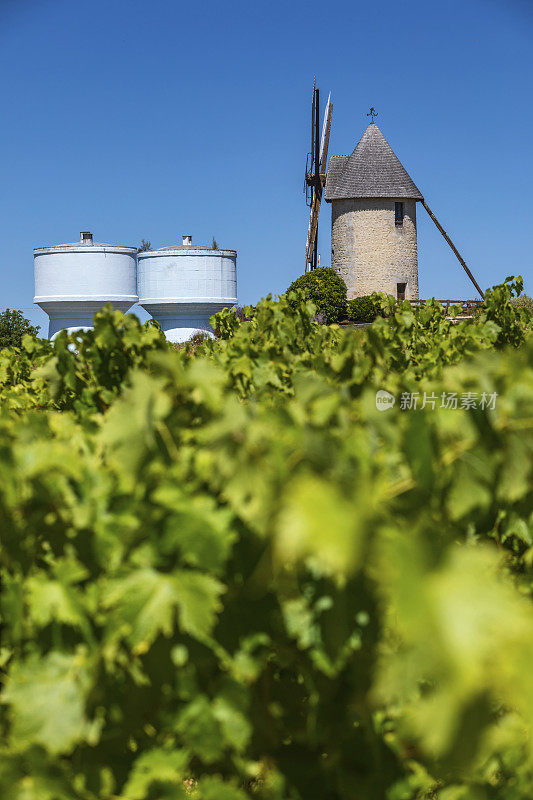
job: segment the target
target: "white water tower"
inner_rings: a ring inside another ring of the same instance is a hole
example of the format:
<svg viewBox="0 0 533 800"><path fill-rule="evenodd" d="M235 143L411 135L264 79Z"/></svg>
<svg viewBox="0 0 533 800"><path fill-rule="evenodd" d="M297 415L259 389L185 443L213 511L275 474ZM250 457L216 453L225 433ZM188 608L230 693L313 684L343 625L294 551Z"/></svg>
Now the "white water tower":
<svg viewBox="0 0 533 800"><path fill-rule="evenodd" d="M234 306L237 302L236 251L204 246L192 245L192 236L183 236L183 244L138 253L138 273L139 303L160 325L169 341L178 343L186 341L197 332L204 332L213 335L209 320L212 315L226 307Z"/></svg>
<svg viewBox="0 0 533 800"><path fill-rule="evenodd" d="M108 302L115 308L125 313L137 300L137 248L94 243L93 236L88 232L81 232L80 242L34 249L35 296L33 301L49 315L49 339L53 338L62 328L70 332L81 329L85 330L93 326L93 314Z"/></svg>

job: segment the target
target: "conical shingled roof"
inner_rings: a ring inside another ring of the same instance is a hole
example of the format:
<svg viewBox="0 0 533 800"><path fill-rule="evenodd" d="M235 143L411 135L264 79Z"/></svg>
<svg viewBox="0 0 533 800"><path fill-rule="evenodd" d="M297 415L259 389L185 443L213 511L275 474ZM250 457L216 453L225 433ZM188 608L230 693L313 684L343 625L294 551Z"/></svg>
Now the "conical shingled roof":
<svg viewBox="0 0 533 800"><path fill-rule="evenodd" d="M423 199L422 195L399 160L376 124L371 122L351 155L335 156L330 157L325 190L325 199L330 202L337 199L376 198L381 197Z"/></svg>

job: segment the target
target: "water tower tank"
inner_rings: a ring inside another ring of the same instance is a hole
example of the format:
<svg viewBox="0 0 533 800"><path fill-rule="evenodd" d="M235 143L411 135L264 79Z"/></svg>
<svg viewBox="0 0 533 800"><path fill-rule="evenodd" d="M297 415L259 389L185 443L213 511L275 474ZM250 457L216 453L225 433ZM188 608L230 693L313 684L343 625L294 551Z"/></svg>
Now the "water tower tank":
<svg viewBox="0 0 533 800"><path fill-rule="evenodd" d="M138 266L139 303L160 325L168 340L172 342L183 342L199 331L213 333L208 320L214 313L237 304L236 262L237 251L193 245L191 236L183 236L183 245L167 247L139 253Z"/></svg>
<svg viewBox="0 0 533 800"><path fill-rule="evenodd" d="M34 301L49 315L49 338L53 338L62 328L70 332L92 327L94 313L109 301L115 308L125 312L137 301L137 248L95 243L90 232L82 232L80 242L34 249L35 294Z"/></svg>

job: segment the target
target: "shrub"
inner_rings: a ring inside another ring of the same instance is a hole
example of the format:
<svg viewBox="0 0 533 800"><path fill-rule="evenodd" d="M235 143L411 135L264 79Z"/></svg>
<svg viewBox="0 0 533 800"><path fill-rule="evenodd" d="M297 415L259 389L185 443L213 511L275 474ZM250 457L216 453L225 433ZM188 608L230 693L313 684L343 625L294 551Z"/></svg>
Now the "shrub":
<svg viewBox="0 0 533 800"><path fill-rule="evenodd" d="M317 268L301 276L290 285L288 292L299 292L304 298L313 302L316 308L317 314L324 314L327 323L335 323L346 317L347 310L346 284L333 268ZM293 300L290 305L295 305L297 300Z"/></svg>
<svg viewBox="0 0 533 800"><path fill-rule="evenodd" d="M373 296L364 296L360 297L357 297L348 302L348 317L350 321L369 323L373 322L380 313L379 305Z"/></svg>

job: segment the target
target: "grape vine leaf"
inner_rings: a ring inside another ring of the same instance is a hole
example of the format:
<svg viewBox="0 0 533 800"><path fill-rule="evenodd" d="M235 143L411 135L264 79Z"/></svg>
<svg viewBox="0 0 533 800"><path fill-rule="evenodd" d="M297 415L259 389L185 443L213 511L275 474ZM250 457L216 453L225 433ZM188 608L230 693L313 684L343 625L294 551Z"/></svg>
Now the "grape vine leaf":
<svg viewBox="0 0 533 800"><path fill-rule="evenodd" d="M89 673L82 654L74 655L53 651L42 658L34 654L24 662L15 662L1 699L10 706L12 722L10 738L12 743L21 746L40 744L52 753L68 753L76 743L85 738L89 728L85 713L85 701L89 686Z"/></svg>

